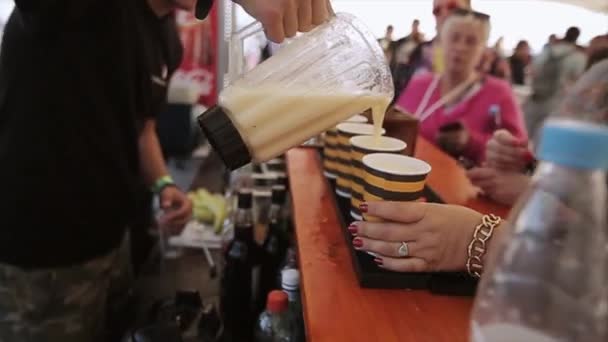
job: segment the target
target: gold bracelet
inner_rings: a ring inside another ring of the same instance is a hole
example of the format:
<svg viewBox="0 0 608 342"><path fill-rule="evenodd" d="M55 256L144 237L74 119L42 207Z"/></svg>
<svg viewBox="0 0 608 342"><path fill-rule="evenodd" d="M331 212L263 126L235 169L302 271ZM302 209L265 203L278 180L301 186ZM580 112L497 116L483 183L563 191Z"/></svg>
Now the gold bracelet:
<svg viewBox="0 0 608 342"><path fill-rule="evenodd" d="M501 223L501 218L492 214L482 216L482 221L475 229L472 240L468 247L468 258L466 264L467 272L473 277L480 278L484 267L482 259L486 252L486 243L491 238L495 228Z"/></svg>

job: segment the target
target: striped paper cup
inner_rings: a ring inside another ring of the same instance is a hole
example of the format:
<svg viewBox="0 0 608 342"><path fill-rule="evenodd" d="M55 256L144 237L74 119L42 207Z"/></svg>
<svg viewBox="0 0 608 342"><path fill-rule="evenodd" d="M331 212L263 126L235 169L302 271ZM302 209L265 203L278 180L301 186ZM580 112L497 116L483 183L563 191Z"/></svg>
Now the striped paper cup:
<svg viewBox="0 0 608 342"><path fill-rule="evenodd" d="M350 137L361 135L372 135L374 132L374 127L372 124L354 123L342 123L337 126L338 131L337 156L337 178L336 193L342 197L350 198L351 175L352 173L351 169L350 156L351 151L350 144ZM382 129L382 134L384 134L384 129Z"/></svg>
<svg viewBox="0 0 608 342"><path fill-rule="evenodd" d="M355 136L350 139L351 151L350 155L351 171L351 209L350 214L353 219L358 220L362 219L359 207L363 201L365 172L362 162L363 157L369 154L381 152L388 153L394 153L401 154L407 147L406 143L398 139L389 137Z"/></svg>
<svg viewBox="0 0 608 342"><path fill-rule="evenodd" d="M337 177L336 171L337 167L337 157L338 153L337 149L338 141L338 133L337 126L325 132L323 136L323 161L324 175L328 178L332 179L336 179ZM361 123L367 123L368 119L362 115L354 115L344 122Z"/></svg>
<svg viewBox="0 0 608 342"><path fill-rule="evenodd" d="M374 201L394 201L401 202L418 200L422 196L427 176L431 170L431 166L427 163L421 160L411 157L398 154L386 153L373 153L363 157L362 161L365 173L364 178L364 193L363 198L365 202ZM367 221L376 222L383 221L380 219L364 213L362 218Z"/></svg>

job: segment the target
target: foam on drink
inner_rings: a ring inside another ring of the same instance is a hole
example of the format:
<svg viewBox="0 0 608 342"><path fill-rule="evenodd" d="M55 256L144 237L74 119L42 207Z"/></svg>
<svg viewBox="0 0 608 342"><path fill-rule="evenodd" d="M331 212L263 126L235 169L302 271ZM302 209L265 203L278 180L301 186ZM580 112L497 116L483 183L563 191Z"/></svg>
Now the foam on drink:
<svg viewBox="0 0 608 342"><path fill-rule="evenodd" d="M395 138L382 136L378 138L371 136L359 136L351 139L351 145L356 146L362 148L375 149L375 152L389 152L393 151L402 150L406 148L407 144L400 140Z"/></svg>
<svg viewBox="0 0 608 342"><path fill-rule="evenodd" d="M288 88L277 85L275 86L261 86L256 88L232 86L224 90L219 99L220 105L227 110L227 114L240 133L248 148L254 161L261 162L274 158L293 146L297 146L310 138L348 118L354 113L361 112L372 107L375 131L376 135L381 136L383 116L391 99L385 94L337 91L322 89L311 90L307 89Z"/></svg>
<svg viewBox="0 0 608 342"><path fill-rule="evenodd" d="M367 166L376 170L390 174L399 175L415 175L428 174L431 170L431 166L423 161L415 158L397 154L379 153L364 156L363 163Z"/></svg>

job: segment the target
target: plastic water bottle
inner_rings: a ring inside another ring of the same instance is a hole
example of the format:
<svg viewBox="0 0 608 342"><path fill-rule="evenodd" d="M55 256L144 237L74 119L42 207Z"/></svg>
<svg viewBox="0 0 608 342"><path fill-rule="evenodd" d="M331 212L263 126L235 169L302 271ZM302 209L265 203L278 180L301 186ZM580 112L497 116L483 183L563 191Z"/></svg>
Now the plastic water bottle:
<svg viewBox="0 0 608 342"><path fill-rule="evenodd" d="M608 167L608 127L568 120L547 122L543 128L538 154L541 162L532 180L532 184L515 208L509 220L510 224L498 228L507 229L501 240L496 242L485 269L474 306L472 326L472 341L477 342L517 341L538 342L574 341L579 342L608 341L608 257L606 183L606 171Z"/></svg>
<svg viewBox="0 0 608 342"><path fill-rule="evenodd" d="M293 340L297 342L301 342L305 341L305 333L302 310L300 291L300 275L298 269L286 269L281 272L282 282L282 289L287 294L289 302L289 315L292 322L293 332Z"/></svg>
<svg viewBox="0 0 608 342"><path fill-rule="evenodd" d="M288 312L288 297L286 293L278 290L273 290L268 296L266 311L262 312L259 318L256 326L255 337L255 342L289 342L293 341L293 331Z"/></svg>

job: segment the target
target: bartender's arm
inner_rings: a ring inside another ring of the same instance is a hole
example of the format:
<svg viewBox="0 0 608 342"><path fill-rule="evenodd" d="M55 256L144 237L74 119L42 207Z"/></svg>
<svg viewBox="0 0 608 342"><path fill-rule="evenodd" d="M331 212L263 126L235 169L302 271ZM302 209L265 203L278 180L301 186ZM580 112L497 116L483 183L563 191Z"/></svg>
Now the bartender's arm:
<svg viewBox="0 0 608 342"><path fill-rule="evenodd" d="M328 0L232 0L236 3L242 6L245 11L262 23L269 39L280 44L286 37L293 37L298 32L307 32L326 21L333 12L330 1Z"/></svg>
<svg viewBox="0 0 608 342"><path fill-rule="evenodd" d="M162 226L166 226L172 229L181 229L188 221L191 217L192 213L192 203L185 193L175 186L169 176L158 139L156 132L156 119L147 119L139 138L139 155L142 168L142 172L148 185L158 194L161 208L164 210L164 215L160 218Z"/></svg>

